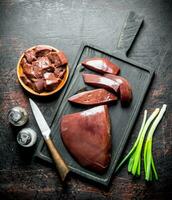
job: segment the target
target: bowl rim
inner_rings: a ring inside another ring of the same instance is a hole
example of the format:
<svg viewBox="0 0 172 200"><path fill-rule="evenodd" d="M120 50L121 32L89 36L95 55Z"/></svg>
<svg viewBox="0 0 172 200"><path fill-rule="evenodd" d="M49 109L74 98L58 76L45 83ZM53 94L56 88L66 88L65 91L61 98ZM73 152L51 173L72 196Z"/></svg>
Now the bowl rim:
<svg viewBox="0 0 172 200"><path fill-rule="evenodd" d="M66 71L64 76L61 82L57 87L57 88L52 91L48 92L45 92L39 93L35 91L31 88L24 84L25 83L21 80L20 75L21 75L20 72L22 69L21 64L20 66L21 61L24 56L24 51L20 57L17 63L17 75L19 82L25 90L34 95L39 96L48 96L52 95L56 93L63 88L67 81L69 74L69 67L67 63L66 67ZM46 47L51 48L57 52L61 51L60 50L52 46L48 45L38 44L40 45L36 45L29 48L25 50L26 51L31 50L36 47L38 46L42 46Z"/></svg>

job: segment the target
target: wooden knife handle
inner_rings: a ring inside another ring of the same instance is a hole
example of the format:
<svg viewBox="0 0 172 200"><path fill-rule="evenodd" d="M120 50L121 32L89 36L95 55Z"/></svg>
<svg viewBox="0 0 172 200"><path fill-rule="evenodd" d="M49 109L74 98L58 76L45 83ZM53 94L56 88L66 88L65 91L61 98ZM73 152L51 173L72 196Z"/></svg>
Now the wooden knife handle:
<svg viewBox="0 0 172 200"><path fill-rule="evenodd" d="M66 176L69 172L69 169L65 162L62 158L60 154L56 148L52 140L51 139L51 138L47 139L45 141L48 147L53 159L57 169L60 175L62 181L64 181Z"/></svg>

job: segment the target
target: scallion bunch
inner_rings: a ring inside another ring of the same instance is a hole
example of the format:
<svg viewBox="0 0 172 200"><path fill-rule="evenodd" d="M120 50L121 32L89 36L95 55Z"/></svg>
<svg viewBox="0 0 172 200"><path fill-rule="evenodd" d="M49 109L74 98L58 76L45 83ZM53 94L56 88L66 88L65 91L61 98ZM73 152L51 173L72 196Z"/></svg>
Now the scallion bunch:
<svg viewBox="0 0 172 200"><path fill-rule="evenodd" d="M168 105L164 104L161 109L157 108L154 111L146 121L147 115L147 110L144 111L144 115L141 127L137 138L133 146L130 151L124 158L120 163L116 169L117 172L121 166L128 160L129 160L128 165L128 172L129 172L135 176L140 176L141 168L141 156L143 145L144 139L147 132L148 132L144 148L144 164L145 176L145 180L149 181L153 180L154 177L156 181L157 179L158 181L158 177L155 166L152 153L152 141L155 130L163 116L166 110L167 106Z"/></svg>

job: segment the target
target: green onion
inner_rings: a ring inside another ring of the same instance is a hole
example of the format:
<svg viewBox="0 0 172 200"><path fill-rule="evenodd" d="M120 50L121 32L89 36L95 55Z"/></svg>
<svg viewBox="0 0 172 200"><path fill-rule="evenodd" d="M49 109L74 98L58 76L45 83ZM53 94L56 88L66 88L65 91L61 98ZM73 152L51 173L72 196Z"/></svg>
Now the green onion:
<svg viewBox="0 0 172 200"><path fill-rule="evenodd" d="M132 173L134 175L140 176L141 166L141 154L144 138L147 131L151 123L155 118L158 114L159 113L159 109L157 108L151 115L146 122L147 112L147 110L145 110L144 115L143 121L137 139L132 148L130 151L121 162L116 169L116 173L120 167L129 159L128 168L128 172Z"/></svg>
<svg viewBox="0 0 172 200"><path fill-rule="evenodd" d="M131 150L130 151L121 162L118 166L115 171L117 172L122 165L129 159L135 150L137 146L141 136L141 134L143 130L144 125L145 125L147 114L147 110L144 111L144 116L140 131L139 132L138 136L135 143L134 144ZM131 163L130 164L131 166Z"/></svg>
<svg viewBox="0 0 172 200"><path fill-rule="evenodd" d="M154 177L156 181L157 179L158 181L158 174L157 174L153 158L152 151L152 140L155 130L162 118L166 110L167 106L165 103L161 109L157 108L154 111L146 121L147 115L147 110L144 111L144 116L140 130L137 138L131 150L130 151L124 158L120 163L116 169L115 172L117 172L122 165L128 160L128 172L129 172L135 176L140 176L141 166L141 156L142 148L145 136L147 132L148 131L148 133L145 144L144 151L144 164L145 176L145 180L149 181L153 180ZM147 131L151 124L152 124L151 128Z"/></svg>
<svg viewBox="0 0 172 200"><path fill-rule="evenodd" d="M151 115L146 122L143 128L143 130L140 137L139 141L134 153L132 155L130 159L131 160L133 160L132 164L133 165L129 167L131 168L127 170L132 173L134 175L140 176L140 170L141 166L140 168L141 160L141 154L144 138L147 131L151 123L155 118L158 114L159 113L159 109L157 108Z"/></svg>
<svg viewBox="0 0 172 200"><path fill-rule="evenodd" d="M150 181L155 177L155 180L158 180L158 177L155 166L152 153L152 141L153 135L155 131L155 130L162 118L166 110L167 106L168 105L164 104L161 109L158 115L152 125L148 133L144 149L144 164L145 176L145 180Z"/></svg>

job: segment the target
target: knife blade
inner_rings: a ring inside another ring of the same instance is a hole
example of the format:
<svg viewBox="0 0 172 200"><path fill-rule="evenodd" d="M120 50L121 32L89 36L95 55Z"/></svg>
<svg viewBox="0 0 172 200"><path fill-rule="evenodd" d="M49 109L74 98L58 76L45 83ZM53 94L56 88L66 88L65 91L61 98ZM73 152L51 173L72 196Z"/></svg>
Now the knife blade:
<svg viewBox="0 0 172 200"><path fill-rule="evenodd" d="M54 144L51 138L50 137L51 130L48 125L43 115L38 107L33 100L29 98L30 105L34 116L38 125L40 129L44 139L50 152L55 164L58 171L60 175L62 181L64 181L66 177L69 172L69 169L67 165L61 156Z"/></svg>
<svg viewBox="0 0 172 200"><path fill-rule="evenodd" d="M49 139L50 133L51 131L46 121L37 105L34 103L32 99L29 99L32 110L33 113L37 123L39 127L44 138L45 139Z"/></svg>

